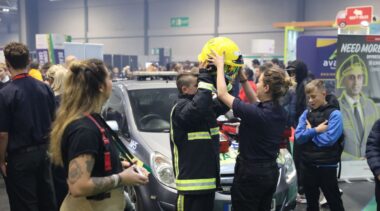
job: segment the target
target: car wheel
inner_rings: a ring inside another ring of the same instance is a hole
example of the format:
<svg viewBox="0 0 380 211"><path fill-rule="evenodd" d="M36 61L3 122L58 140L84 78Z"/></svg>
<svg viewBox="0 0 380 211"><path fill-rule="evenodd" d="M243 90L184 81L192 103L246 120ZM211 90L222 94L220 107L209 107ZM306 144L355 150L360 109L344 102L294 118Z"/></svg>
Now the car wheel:
<svg viewBox="0 0 380 211"><path fill-rule="evenodd" d="M143 211L142 204L141 206L141 201L138 194L133 186L127 186L125 189L125 190L127 194L127 203L125 211Z"/></svg>

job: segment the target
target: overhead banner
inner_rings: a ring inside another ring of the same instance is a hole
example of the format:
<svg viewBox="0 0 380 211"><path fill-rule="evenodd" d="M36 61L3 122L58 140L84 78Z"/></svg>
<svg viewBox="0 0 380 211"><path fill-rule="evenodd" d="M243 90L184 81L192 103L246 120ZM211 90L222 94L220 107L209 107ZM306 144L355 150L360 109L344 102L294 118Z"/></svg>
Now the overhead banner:
<svg viewBox="0 0 380 211"><path fill-rule="evenodd" d="M342 159L345 163L343 165L343 177L354 178L373 177L365 159L365 154L367 139L374 123L379 117L380 89L380 36L370 35L338 35L337 54L336 83L336 93L340 104L344 125L345 144Z"/></svg>

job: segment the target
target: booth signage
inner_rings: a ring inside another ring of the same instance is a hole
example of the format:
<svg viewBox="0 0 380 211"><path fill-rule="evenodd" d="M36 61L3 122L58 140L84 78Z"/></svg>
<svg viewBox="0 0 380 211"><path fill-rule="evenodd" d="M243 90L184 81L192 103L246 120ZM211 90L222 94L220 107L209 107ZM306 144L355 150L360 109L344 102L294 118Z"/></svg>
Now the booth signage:
<svg viewBox="0 0 380 211"><path fill-rule="evenodd" d="M338 35L336 66L336 95L340 104L340 108L343 121L344 135L345 142L344 145L344 151L342 155L342 175L341 179L348 178L374 178L365 159L366 153L367 138L368 138L375 121L380 118L379 108L380 96L380 36L366 35Z"/></svg>
<svg viewBox="0 0 380 211"><path fill-rule="evenodd" d="M347 7L346 10L346 25L359 25L364 21L368 23L371 23L372 21L373 11L373 7L371 6L363 6L359 7Z"/></svg>

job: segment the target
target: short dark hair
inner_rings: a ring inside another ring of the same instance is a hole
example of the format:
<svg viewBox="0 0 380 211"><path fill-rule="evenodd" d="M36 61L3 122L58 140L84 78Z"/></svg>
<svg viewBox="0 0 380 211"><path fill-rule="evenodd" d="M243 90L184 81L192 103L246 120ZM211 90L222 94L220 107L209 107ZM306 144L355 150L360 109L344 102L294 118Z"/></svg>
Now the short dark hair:
<svg viewBox="0 0 380 211"><path fill-rule="evenodd" d="M53 64L49 62L48 62L44 64L43 64L41 68L41 70L43 73L47 73L46 72L51 66L53 66Z"/></svg>
<svg viewBox="0 0 380 211"><path fill-rule="evenodd" d="M39 63L36 61L32 61L31 63L30 61L29 68L30 69L39 69Z"/></svg>
<svg viewBox="0 0 380 211"><path fill-rule="evenodd" d="M247 77L247 78L249 81L253 81L253 76L254 74L252 69L248 68L245 69L245 73Z"/></svg>
<svg viewBox="0 0 380 211"><path fill-rule="evenodd" d="M16 42L11 42L4 47L4 54L7 64L8 64L14 69L25 69L27 66L29 62L29 51L26 45Z"/></svg>
<svg viewBox="0 0 380 211"><path fill-rule="evenodd" d="M260 63L258 59L254 59L253 61L252 59L252 64L255 65L260 65Z"/></svg>
<svg viewBox="0 0 380 211"><path fill-rule="evenodd" d="M191 78L197 78L197 75L194 74L189 72L184 72L186 73L182 73L177 76L176 83L178 91L182 94L182 88L183 86L187 86L187 87L191 85Z"/></svg>
<svg viewBox="0 0 380 211"><path fill-rule="evenodd" d="M273 64L275 64L279 65L280 61L278 60L280 59L274 58L271 60Z"/></svg>

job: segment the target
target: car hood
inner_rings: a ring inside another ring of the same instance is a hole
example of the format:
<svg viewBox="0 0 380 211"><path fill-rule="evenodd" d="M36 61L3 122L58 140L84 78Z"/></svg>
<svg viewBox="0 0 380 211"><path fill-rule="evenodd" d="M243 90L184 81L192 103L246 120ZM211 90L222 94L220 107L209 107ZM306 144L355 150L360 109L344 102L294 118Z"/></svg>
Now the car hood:
<svg viewBox="0 0 380 211"><path fill-rule="evenodd" d="M154 152L158 152L171 159L170 140L169 133L153 132L140 132L139 134L143 139L145 144L149 146L150 149Z"/></svg>

